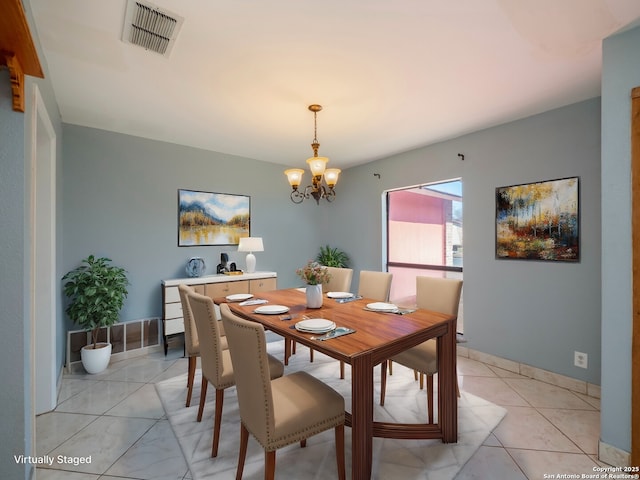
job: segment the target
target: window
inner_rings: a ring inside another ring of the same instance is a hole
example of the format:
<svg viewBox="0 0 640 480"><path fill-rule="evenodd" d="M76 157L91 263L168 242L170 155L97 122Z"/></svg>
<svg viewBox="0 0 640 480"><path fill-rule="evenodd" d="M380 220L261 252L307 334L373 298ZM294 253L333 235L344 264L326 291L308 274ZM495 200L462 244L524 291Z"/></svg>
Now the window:
<svg viewBox="0 0 640 480"><path fill-rule="evenodd" d="M395 303L415 303L415 276L435 276L449 278L462 278L463 267L462 180L455 180L445 182L421 185L387 192L387 270L394 274L390 297ZM462 304L458 321L458 330L462 332Z"/></svg>

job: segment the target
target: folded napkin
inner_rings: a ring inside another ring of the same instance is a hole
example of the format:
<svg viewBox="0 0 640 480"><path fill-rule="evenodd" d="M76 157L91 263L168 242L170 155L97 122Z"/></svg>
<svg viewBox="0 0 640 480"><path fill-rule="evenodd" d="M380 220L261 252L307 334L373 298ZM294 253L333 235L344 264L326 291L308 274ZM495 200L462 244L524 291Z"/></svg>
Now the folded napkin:
<svg viewBox="0 0 640 480"><path fill-rule="evenodd" d="M417 310L415 309L398 309L398 310L393 313L395 313L401 315L409 314L414 312Z"/></svg>
<svg viewBox="0 0 640 480"><path fill-rule="evenodd" d="M316 337L315 339L321 341L329 340L330 339L345 335L350 334L355 332L355 330L345 327L339 327L335 329L320 337Z"/></svg>
<svg viewBox="0 0 640 480"><path fill-rule="evenodd" d="M336 302L339 303L345 303L361 299L364 298L360 295L356 295L348 298L340 298L336 299Z"/></svg>
<svg viewBox="0 0 640 480"><path fill-rule="evenodd" d="M244 306L257 305L261 304L268 303L268 300L264 299L250 299L252 300L247 300L239 303L240 306Z"/></svg>
<svg viewBox="0 0 640 480"><path fill-rule="evenodd" d="M399 313L399 311L398 309L394 310L384 310L372 309L367 307L363 307L363 310L368 311L379 313Z"/></svg>

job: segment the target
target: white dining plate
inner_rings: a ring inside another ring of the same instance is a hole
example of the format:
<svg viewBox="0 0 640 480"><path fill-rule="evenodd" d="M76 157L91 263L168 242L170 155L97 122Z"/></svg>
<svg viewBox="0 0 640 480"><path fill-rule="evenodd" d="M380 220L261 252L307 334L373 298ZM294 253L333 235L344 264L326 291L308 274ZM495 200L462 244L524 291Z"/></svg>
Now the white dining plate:
<svg viewBox="0 0 640 480"><path fill-rule="evenodd" d="M232 294L225 297L227 301L236 302L243 301L253 297L253 294L244 293L240 293L238 294Z"/></svg>
<svg viewBox="0 0 640 480"><path fill-rule="evenodd" d="M300 331L311 333L324 333L332 330L336 328L336 325L333 321L325 319L317 318L315 319L308 319L300 321L295 324L295 328Z"/></svg>
<svg viewBox="0 0 640 480"><path fill-rule="evenodd" d="M383 312L392 312L397 310L398 308L396 305L388 303L380 302L376 302L367 304L367 309Z"/></svg>
<svg viewBox="0 0 640 480"><path fill-rule="evenodd" d="M255 313L264 314L280 314L285 313L289 311L289 307L281 305L265 305L259 307L255 309Z"/></svg>
<svg viewBox="0 0 640 480"><path fill-rule="evenodd" d="M346 298L350 298L354 296L352 293L348 292L328 292L327 295L329 298L340 299Z"/></svg>

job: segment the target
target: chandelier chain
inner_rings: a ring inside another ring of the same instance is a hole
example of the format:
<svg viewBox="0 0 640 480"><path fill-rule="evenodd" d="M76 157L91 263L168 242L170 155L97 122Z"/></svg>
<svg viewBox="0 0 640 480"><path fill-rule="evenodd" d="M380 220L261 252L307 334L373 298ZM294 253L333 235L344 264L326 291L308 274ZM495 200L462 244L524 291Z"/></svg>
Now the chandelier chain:
<svg viewBox="0 0 640 480"><path fill-rule="evenodd" d="M314 143L318 143L317 136L317 112L314 112L314 137L313 141Z"/></svg>

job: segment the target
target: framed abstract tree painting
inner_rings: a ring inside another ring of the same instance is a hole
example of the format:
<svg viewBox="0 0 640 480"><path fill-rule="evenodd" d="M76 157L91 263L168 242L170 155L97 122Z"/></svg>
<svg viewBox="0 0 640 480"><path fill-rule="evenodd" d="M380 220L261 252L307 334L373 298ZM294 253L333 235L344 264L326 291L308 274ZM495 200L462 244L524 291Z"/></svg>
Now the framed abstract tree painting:
<svg viewBox="0 0 640 480"><path fill-rule="evenodd" d="M514 259L562 262L578 262L580 257L579 177L565 178L496 188L495 256L499 259Z"/></svg>

